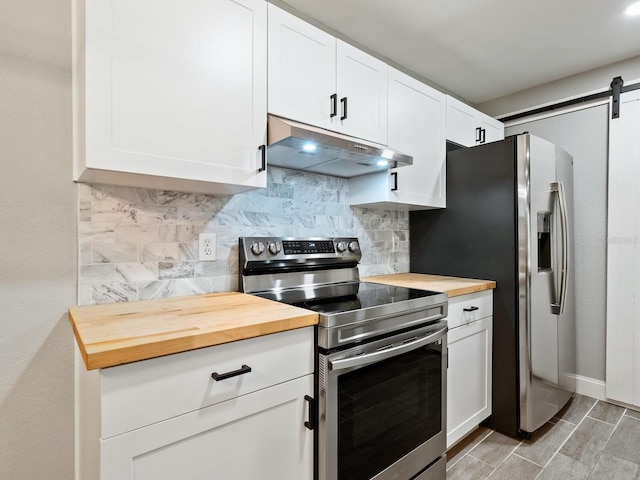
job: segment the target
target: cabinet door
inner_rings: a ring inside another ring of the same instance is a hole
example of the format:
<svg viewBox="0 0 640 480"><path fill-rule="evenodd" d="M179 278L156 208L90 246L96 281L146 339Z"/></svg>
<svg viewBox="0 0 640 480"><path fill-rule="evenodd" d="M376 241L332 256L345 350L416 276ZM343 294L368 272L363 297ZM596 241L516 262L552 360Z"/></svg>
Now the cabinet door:
<svg viewBox="0 0 640 480"><path fill-rule="evenodd" d="M445 95L393 68L389 67L388 74L388 145L395 150L413 156L413 165L394 169L391 177L388 171L352 178L349 182L349 201L351 205L366 205L376 207L392 208L415 210L438 207L445 207L446 187L445 167L446 153L445 130Z"/></svg>
<svg viewBox="0 0 640 480"><path fill-rule="evenodd" d="M480 126L476 125L475 110L469 106L450 96L446 96L447 109L446 116L446 139L463 146L472 146L477 143L476 129Z"/></svg>
<svg viewBox="0 0 640 480"><path fill-rule="evenodd" d="M214 478L241 480L269 479L288 480L312 480L313 433L304 426L309 414L304 395L313 395L313 375L303 377L192 412L102 441L101 450L101 480L207 480Z"/></svg>
<svg viewBox="0 0 640 480"><path fill-rule="evenodd" d="M93 0L86 3L86 44L84 90L85 136L84 154L76 173L76 180L116 183L110 176L115 173L142 174L141 181L146 178L163 179L165 186L171 178L212 184L211 192L228 193L266 185L266 172L258 172L262 162L259 147L266 141L266 3L261 0L192 0L156 2L152 0Z"/></svg>
<svg viewBox="0 0 640 480"><path fill-rule="evenodd" d="M491 414L492 352L492 316L451 329L448 334L448 344L449 364L447 382L447 449L472 430Z"/></svg>
<svg viewBox="0 0 640 480"><path fill-rule="evenodd" d="M268 40L269 44L268 61L268 111L273 114L308 124L328 129L335 128L337 124L331 117L334 105L337 107L337 96L332 100L332 95L336 94L336 38L274 5L268 4Z"/></svg>
<svg viewBox="0 0 640 480"><path fill-rule="evenodd" d="M608 207L607 278L606 347L606 398L640 407L640 311L640 250L638 242L640 235L640 169L638 160L640 156L640 91L636 90L622 94L620 101L620 116L616 119L610 119L608 178Z"/></svg>
<svg viewBox="0 0 640 480"><path fill-rule="evenodd" d="M452 97L447 96L447 127L446 136L447 140L463 146L472 146L500 140L504 139L504 125L499 121L467 105Z"/></svg>
<svg viewBox="0 0 640 480"><path fill-rule="evenodd" d="M482 140L485 140L481 143L488 143L504 139L504 124L498 120L484 114L480 114L478 118L478 123L480 128L483 129Z"/></svg>
<svg viewBox="0 0 640 480"><path fill-rule="evenodd" d="M337 65L338 115L334 118L338 123L338 130L343 133L385 145L387 144L387 67L385 63L342 41L337 40Z"/></svg>
<svg viewBox="0 0 640 480"><path fill-rule="evenodd" d="M430 207L445 207L446 179L445 165L446 153L445 131L446 111L445 95L393 68L389 68L389 80L388 143L390 147L413 156L413 165L396 169L397 179L397 190L391 192L393 200L405 204Z"/></svg>

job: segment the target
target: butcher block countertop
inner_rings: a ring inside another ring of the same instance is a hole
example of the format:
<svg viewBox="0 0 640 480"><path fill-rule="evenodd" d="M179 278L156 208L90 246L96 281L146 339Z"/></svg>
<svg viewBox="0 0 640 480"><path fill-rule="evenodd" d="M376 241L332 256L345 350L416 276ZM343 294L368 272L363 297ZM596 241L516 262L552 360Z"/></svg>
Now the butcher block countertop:
<svg viewBox="0 0 640 480"><path fill-rule="evenodd" d="M234 341L314 325L318 323L318 315L311 311L237 292L219 293L101 305L73 307L69 311L69 318L87 370L107 367Z"/></svg>
<svg viewBox="0 0 640 480"><path fill-rule="evenodd" d="M362 278L361 281L385 284L402 287L445 292L451 297L492 289L496 287L496 281L443 276L426 274L406 273L400 273Z"/></svg>

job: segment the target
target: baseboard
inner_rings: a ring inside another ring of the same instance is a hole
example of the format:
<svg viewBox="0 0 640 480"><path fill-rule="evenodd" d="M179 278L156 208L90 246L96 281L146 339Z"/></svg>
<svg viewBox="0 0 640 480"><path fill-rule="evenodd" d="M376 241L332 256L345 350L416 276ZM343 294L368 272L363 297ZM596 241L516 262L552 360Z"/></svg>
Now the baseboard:
<svg viewBox="0 0 640 480"><path fill-rule="evenodd" d="M578 375L575 375L576 381L576 393L590 397L599 400L605 400L606 396L605 383L604 381L582 376Z"/></svg>

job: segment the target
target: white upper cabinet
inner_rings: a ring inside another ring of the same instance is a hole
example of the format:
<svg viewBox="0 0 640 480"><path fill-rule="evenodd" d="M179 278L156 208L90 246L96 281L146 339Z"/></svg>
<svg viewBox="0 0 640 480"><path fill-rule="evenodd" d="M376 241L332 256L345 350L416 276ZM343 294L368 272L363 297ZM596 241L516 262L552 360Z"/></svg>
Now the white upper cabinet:
<svg viewBox="0 0 640 480"><path fill-rule="evenodd" d="M447 108L446 113L446 139L463 146L470 146L475 145L478 138L476 127L477 128L475 117L476 110L452 97L446 96L446 103Z"/></svg>
<svg viewBox="0 0 640 480"><path fill-rule="evenodd" d="M500 121L482 113L478 118L480 125L480 143L488 143L504 139L504 124Z"/></svg>
<svg viewBox="0 0 640 480"><path fill-rule="evenodd" d="M475 109L452 97L447 95L446 98L447 105L446 126L446 139L457 144L467 147L504 139L504 125L499 121Z"/></svg>
<svg viewBox="0 0 640 480"><path fill-rule="evenodd" d="M336 129L337 121L331 115L334 104L332 95L336 94L336 38L274 5L268 4L268 57L269 61L268 76L268 109L270 113L304 123L327 129Z"/></svg>
<svg viewBox="0 0 640 480"><path fill-rule="evenodd" d="M338 130L343 133L382 144L387 144L387 114L388 110L387 99L387 64L340 40L337 40L337 64L338 110L335 118L339 119L339 125Z"/></svg>
<svg viewBox="0 0 640 480"><path fill-rule="evenodd" d="M78 0L77 50L78 64L74 75L77 113L75 180L212 193L234 193L266 185L266 172L262 170L262 146L266 140L267 60L267 6L263 0L171 0L159 3L152 0L94 0L84 3Z"/></svg>
<svg viewBox="0 0 640 480"><path fill-rule="evenodd" d="M269 82L268 109L270 113L301 122L386 145L387 141L387 64L363 52L273 5L269 4Z"/></svg>
<svg viewBox="0 0 640 480"><path fill-rule="evenodd" d="M413 156L413 165L395 169L390 172L383 172L350 179L350 205L364 205L413 210L446 207L446 173L445 164L446 154L445 125L446 103L444 94L389 66L388 73L388 143L389 147L400 152Z"/></svg>

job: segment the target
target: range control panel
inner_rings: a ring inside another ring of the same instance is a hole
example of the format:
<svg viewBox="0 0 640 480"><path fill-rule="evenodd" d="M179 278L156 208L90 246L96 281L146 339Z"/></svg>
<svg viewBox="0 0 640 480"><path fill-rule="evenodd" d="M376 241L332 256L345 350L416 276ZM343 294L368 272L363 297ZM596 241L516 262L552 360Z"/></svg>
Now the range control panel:
<svg viewBox="0 0 640 480"><path fill-rule="evenodd" d="M285 255L294 254L304 254L335 253L336 250L333 241L329 240L319 240L315 241L311 240L282 240L282 247Z"/></svg>
<svg viewBox="0 0 640 480"><path fill-rule="evenodd" d="M328 238L254 237L240 237L239 244L241 268L247 267L247 262L269 262L280 261L284 263L289 262L299 264L313 263L313 259L323 259L323 263L343 263L347 261L353 263L359 263L361 256L360 246L357 238L352 237Z"/></svg>

